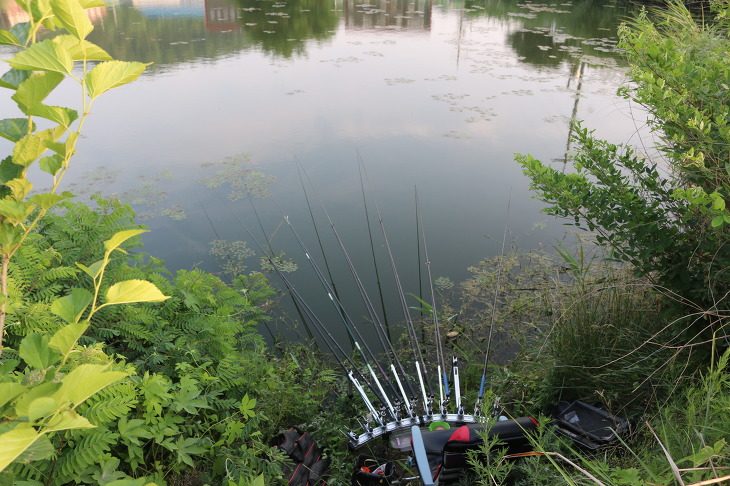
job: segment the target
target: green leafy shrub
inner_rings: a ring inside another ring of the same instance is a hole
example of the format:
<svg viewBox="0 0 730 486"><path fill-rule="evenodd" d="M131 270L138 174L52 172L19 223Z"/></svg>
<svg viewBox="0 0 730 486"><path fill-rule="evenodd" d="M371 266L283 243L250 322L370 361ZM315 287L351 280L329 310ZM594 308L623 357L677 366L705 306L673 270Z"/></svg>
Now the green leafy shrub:
<svg viewBox="0 0 730 486"><path fill-rule="evenodd" d="M646 108L650 114L649 123L663 143L659 148L664 158L657 161L638 155L630 147L614 145L598 139L589 131L579 126L575 133L576 152L573 158L574 172L562 172L525 154L517 157L539 198L550 204L546 212L574 220L575 224L598 233L598 243L612 248L615 259L629 263L658 286L669 289L680 302L693 310L717 308L724 301L729 283L730 248L725 244L730 234L730 220L726 200L730 195L730 128L727 123L730 76L727 54L730 44L724 19L714 24L698 25L683 5L673 3L653 21L644 13L621 30L621 43L631 64L631 85L621 91L623 95ZM717 330L720 322L710 319L697 321L695 328L700 330L707 326Z"/></svg>

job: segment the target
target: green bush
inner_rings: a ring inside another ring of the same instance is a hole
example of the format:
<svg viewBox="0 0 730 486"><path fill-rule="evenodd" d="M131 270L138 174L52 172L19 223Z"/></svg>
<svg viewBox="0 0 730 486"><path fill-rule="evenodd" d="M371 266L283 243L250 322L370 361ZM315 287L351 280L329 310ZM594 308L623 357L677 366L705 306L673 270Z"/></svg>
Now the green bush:
<svg viewBox="0 0 730 486"><path fill-rule="evenodd" d="M645 13L621 29L621 43L631 64L631 84L620 92L626 97L648 109L650 125L663 144L659 148L663 158L657 161L637 154L629 147L616 145L597 139L588 129L578 126L574 136L576 147L572 173L558 170L527 155L517 157L539 198L548 203L547 213L569 218L578 226L597 232L599 243L612 249L614 258L630 264L659 287L667 289L675 299L694 311L721 308L730 284L730 248L726 243L730 233L730 213L725 205L730 192L730 130L728 126L730 67L727 58L730 41L724 16L718 16L715 24L698 24L681 4L673 3L653 20ZM707 327L716 330L723 324L716 319L696 321L695 330Z"/></svg>

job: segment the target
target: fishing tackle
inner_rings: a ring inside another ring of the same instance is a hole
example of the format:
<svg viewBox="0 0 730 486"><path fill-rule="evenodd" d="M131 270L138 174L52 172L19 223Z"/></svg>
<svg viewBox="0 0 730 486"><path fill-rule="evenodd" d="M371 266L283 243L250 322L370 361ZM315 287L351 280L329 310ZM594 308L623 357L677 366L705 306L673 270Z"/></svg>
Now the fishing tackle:
<svg viewBox="0 0 730 486"><path fill-rule="evenodd" d="M481 413L481 405L484 393L489 356L492 340L496 309L503 267L503 262L507 231L507 222L509 218L509 212L511 204L511 190L508 198L507 213L505 219L505 224L499 262L497 277L495 285L494 296L491 317L490 326L487 343L483 370L477 399L475 404L474 415L478 417Z"/></svg>

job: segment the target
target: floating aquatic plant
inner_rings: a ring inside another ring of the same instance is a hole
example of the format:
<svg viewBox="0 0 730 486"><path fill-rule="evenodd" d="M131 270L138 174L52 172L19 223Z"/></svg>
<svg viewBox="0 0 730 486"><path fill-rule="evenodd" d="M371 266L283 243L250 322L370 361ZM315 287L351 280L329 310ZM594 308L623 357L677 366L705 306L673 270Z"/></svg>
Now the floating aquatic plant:
<svg viewBox="0 0 730 486"><path fill-rule="evenodd" d="M452 289L455 284L450 278L446 277L436 277L433 282L434 286L437 290L441 292Z"/></svg>
<svg viewBox="0 0 730 486"><path fill-rule="evenodd" d="M230 183L231 190L227 197L233 201L246 197L250 195L263 198L269 196L268 186L275 182L275 177L254 170L247 165L251 163L250 155L245 153L230 157L216 163L207 163L202 165L203 168L213 167L218 169L215 175L200 180L207 188L216 188L226 183Z"/></svg>
<svg viewBox="0 0 730 486"><path fill-rule="evenodd" d="M278 255L273 256L270 260L266 257L261 257L261 266L262 270L267 271L274 271L274 264L280 272L286 273L290 273L295 271L299 268L292 258L286 259L283 252Z"/></svg>
<svg viewBox="0 0 730 486"><path fill-rule="evenodd" d="M167 193L158 189L153 182L144 182L141 186L130 189L121 194L120 198L133 205L141 205L154 206L167 199Z"/></svg>
<svg viewBox="0 0 730 486"><path fill-rule="evenodd" d="M246 242L238 240L234 241L219 240L215 240L210 243L211 248L209 253L217 258L221 263L221 268L224 273L234 277L243 273L246 267L244 264L245 259L255 255L254 251L249 249Z"/></svg>
<svg viewBox="0 0 730 486"><path fill-rule="evenodd" d="M161 215L168 217L174 220L179 221L186 219L187 215L184 209L179 205L175 205L170 208L165 209L161 211Z"/></svg>

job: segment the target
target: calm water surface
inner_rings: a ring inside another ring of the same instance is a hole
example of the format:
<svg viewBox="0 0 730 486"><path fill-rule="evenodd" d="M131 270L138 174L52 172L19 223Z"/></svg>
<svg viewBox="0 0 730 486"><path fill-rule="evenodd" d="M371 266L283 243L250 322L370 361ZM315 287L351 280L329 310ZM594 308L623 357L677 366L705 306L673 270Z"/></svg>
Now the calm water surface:
<svg viewBox="0 0 730 486"><path fill-rule="evenodd" d="M272 246L301 264L292 277L305 294L326 304L276 204L280 204L313 252L318 246L294 161L300 161L329 211L368 287L374 288L373 267L357 165L358 153L364 161L407 292L418 293L418 249L414 188L418 191L434 276L458 282L468 277L467 266L499 253L507 206L511 202L508 224L515 245L525 249L551 245L564 235L565 225L540 213L541 203L531 198L528 182L512 159L515 151L563 165L572 116L584 120L602 136L616 142L636 141L637 128L628 105L615 95L626 70L616 49L616 27L635 10L628 3L585 0L548 3L510 0L444 1L381 0L364 3L346 0L132 0L91 12L96 28L91 38L117 58L155 63L139 81L103 96L96 104L65 187L84 197L97 191L131 201L152 231L146 238L146 251L166 260L171 269L198 267L217 272L220 262L210 253L212 240L247 240L249 248L256 249L236 218L258 229L247 194L251 193ZM316 216L336 281L348 287L347 271L319 209ZM0 0L0 22L4 29L25 19L15 3ZM14 116L17 110L5 96L0 101L3 116ZM50 103L68 104L75 94L70 87ZM376 234L376 250L386 271L381 238ZM245 261L249 269L259 268L256 256Z"/></svg>

